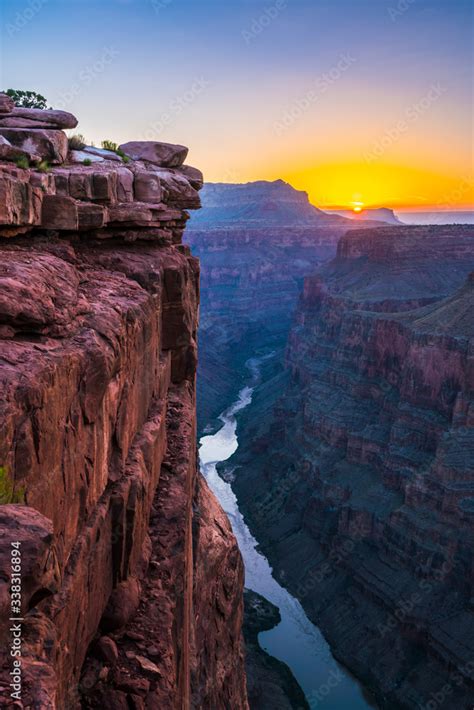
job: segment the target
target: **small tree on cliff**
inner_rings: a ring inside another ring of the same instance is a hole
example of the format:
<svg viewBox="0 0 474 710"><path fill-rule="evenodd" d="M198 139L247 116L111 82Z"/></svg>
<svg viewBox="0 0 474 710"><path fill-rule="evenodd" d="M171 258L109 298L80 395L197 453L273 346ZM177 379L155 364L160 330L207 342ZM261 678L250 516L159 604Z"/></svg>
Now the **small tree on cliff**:
<svg viewBox="0 0 474 710"><path fill-rule="evenodd" d="M8 89L5 93L13 99L16 107L28 108L47 109L47 101L45 97L38 93L33 91L25 91L12 89Z"/></svg>

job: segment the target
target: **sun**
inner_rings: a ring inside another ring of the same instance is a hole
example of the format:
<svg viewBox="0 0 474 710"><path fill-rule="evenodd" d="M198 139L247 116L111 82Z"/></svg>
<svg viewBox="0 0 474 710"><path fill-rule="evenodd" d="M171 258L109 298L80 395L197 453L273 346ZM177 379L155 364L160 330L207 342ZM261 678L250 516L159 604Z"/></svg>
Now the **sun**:
<svg viewBox="0 0 474 710"><path fill-rule="evenodd" d="M364 203L359 201L355 201L351 204L353 205L352 210L353 208L353 212L358 213L362 212L362 211L364 204Z"/></svg>

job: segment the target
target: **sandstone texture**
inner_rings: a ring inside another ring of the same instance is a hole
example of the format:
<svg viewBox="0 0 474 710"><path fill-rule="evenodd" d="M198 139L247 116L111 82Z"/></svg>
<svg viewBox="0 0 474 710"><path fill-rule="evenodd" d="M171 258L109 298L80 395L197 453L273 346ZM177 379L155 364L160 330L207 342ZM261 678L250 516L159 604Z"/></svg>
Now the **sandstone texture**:
<svg viewBox="0 0 474 710"><path fill-rule="evenodd" d="M306 279L289 340L284 375L268 368L250 406L240 418L239 452L228 464L234 471L234 487L252 528L282 582L290 588L328 638L334 654L374 692L382 708L471 708L474 695L474 575L474 468L473 372L474 300L474 229L467 226L399 227L350 232L339 241L337 257Z"/></svg>
<svg viewBox="0 0 474 710"><path fill-rule="evenodd" d="M241 628L243 609L243 567L237 545L224 514L197 472L195 390L200 263L181 242L189 210L199 206L199 194L180 170L132 161L127 164L105 159L98 164L77 165L58 152L59 166L46 173L0 161L0 375L2 402L0 417L0 462L5 504L0 506L1 569L0 586L0 705L12 706L10 675L12 669L10 620L11 542L19 542L22 556L21 645L22 700L17 707L57 709L85 707L136 708L247 707ZM0 129L37 135L36 146L52 131L42 128ZM44 121L64 126L67 119L55 112L44 111ZM26 118L7 105L4 115ZM42 122L42 117L28 114L28 120Z"/></svg>
<svg viewBox="0 0 474 710"><path fill-rule="evenodd" d="M187 157L188 149L183 146L158 142L132 141L121 145L120 148L125 154L134 160L145 160L164 167L178 167L182 165Z"/></svg>

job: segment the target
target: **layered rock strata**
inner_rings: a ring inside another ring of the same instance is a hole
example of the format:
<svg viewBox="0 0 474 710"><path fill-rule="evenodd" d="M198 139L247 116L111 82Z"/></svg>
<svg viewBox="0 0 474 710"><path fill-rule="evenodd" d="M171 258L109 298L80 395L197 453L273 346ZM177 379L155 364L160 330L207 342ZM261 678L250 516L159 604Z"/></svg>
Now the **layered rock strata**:
<svg viewBox="0 0 474 710"><path fill-rule="evenodd" d="M280 180L273 182L262 181L240 185L228 184L207 184L201 193L203 208L193 216L187 229L185 239L201 261L201 335L198 389L198 405L200 429L214 421L225 403L233 401L247 374L245 361L260 351L283 353L292 319L304 278L320 264L335 255L338 240L348 229L365 226L337 216L330 216L310 204L307 194Z"/></svg>
<svg viewBox="0 0 474 710"><path fill-rule="evenodd" d="M175 168L158 162L163 150L168 160L174 146L144 145L157 162L146 159L126 162L105 159L85 164L71 163L69 154L57 156L62 162L46 172L34 168L35 152L30 153L32 168L19 168L10 162L0 162L0 357L2 408L0 415L0 458L4 504L0 508L2 551L0 587L1 705L12 704L12 614L21 619L20 707L63 708L86 706L92 693L109 697L109 707L185 708L226 705L247 709L241 633L243 570L237 545L224 514L198 474L196 462L195 376L200 264L180 242L190 208L198 207L199 171L182 165L183 150ZM37 136L50 128L18 127L19 120L53 123L51 111L37 117L8 107L1 115L17 122L10 130L29 132L36 147L42 143ZM21 605L12 604L13 547L16 541L21 552ZM150 646L131 653L133 625L149 634ZM98 664L81 674L88 647Z"/></svg>
<svg viewBox="0 0 474 710"><path fill-rule="evenodd" d="M299 597L308 614L324 631L335 655L376 692L381 708L470 708L474 697L473 526L474 381L472 363L474 328L474 279L467 274L474 268L474 231L471 226L381 229L347 234L339 243L337 258L307 279L289 340L286 377L266 381L254 394L254 401L240 419L239 452L228 464L234 469L235 489L252 529L282 581Z"/></svg>

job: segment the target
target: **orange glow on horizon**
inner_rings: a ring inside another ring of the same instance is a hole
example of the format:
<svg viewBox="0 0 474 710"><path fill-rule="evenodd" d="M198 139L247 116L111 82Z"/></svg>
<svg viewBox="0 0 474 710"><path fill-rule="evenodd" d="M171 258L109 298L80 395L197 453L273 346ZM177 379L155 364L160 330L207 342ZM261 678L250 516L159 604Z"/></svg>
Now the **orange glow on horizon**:
<svg viewBox="0 0 474 710"><path fill-rule="evenodd" d="M387 207L392 209L435 210L471 210L474 203L474 181L471 175L458 175L404 165L379 163L369 164L361 162L351 163L330 163L288 171L279 176L298 189L307 191L311 202L318 207L331 209L348 209L358 213L367 208ZM354 192L354 185L358 185L358 191ZM272 176L268 179L276 179Z"/></svg>

